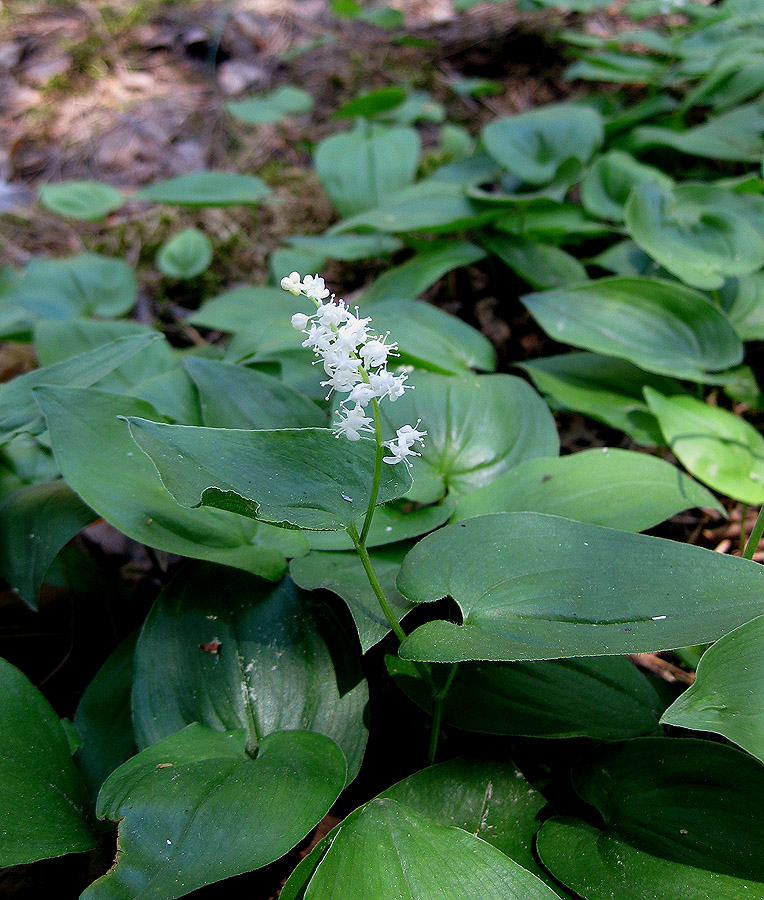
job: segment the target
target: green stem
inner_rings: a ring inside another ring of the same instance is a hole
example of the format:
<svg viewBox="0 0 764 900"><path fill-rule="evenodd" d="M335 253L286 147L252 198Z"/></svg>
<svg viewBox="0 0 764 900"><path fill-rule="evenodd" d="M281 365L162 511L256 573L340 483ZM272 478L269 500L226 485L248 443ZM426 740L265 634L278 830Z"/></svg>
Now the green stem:
<svg viewBox="0 0 764 900"><path fill-rule="evenodd" d="M757 519L747 543L743 554L744 558L752 559L764 532L764 504L760 510Z"/></svg>
<svg viewBox="0 0 764 900"><path fill-rule="evenodd" d="M373 591L392 630L401 643L406 639L406 635L393 612L376 575L367 550L360 538L354 525L351 525L347 530L350 537L360 558L368 579Z"/></svg>
<svg viewBox="0 0 764 900"><path fill-rule="evenodd" d="M372 398L371 402L374 419L376 450L375 464L372 488L363 526L360 537L360 544L365 546L366 541L372 521L378 497L383 462L384 446L382 438L381 421L378 402L376 398ZM368 384L368 374L362 369L364 379Z"/></svg>
<svg viewBox="0 0 764 900"><path fill-rule="evenodd" d="M742 502L741 507L740 529L738 546L741 556L744 552L746 544L746 533L745 528L748 509L748 505Z"/></svg>
<svg viewBox="0 0 764 900"><path fill-rule="evenodd" d="M458 663L452 665L451 669L443 686L434 696L434 705L428 756L428 761L431 766L435 761L440 734L444 703L448 692L458 669Z"/></svg>

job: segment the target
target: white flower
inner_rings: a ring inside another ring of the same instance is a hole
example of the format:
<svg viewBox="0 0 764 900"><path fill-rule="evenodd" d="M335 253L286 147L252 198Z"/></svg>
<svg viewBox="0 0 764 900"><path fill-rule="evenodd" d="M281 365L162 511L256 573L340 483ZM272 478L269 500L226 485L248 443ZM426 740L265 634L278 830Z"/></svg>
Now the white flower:
<svg viewBox="0 0 764 900"><path fill-rule="evenodd" d="M373 432L372 418L364 415L364 409L358 404L351 409L342 409L339 414L344 415L335 425L335 434L338 438L343 433L350 441L358 441L361 437L360 431Z"/></svg>
<svg viewBox="0 0 764 900"><path fill-rule="evenodd" d="M387 457L382 457L384 462L390 464L396 464L402 461L408 466L410 465L408 457L422 455L412 449L414 443L418 443L423 447L423 439L427 433L426 431L419 431L415 426L405 425L396 430L396 439L386 442L383 446L387 447L391 455Z"/></svg>
<svg viewBox="0 0 764 900"><path fill-rule="evenodd" d="M336 328L347 320L350 314L345 306L343 302L337 303L331 302L326 303L322 303L317 307L316 317L321 326L328 327L332 327Z"/></svg>
<svg viewBox="0 0 764 900"><path fill-rule="evenodd" d="M357 403L365 407L372 398L376 396L374 389L371 385L364 382L360 382L354 386L349 396L344 402L348 402Z"/></svg>
<svg viewBox="0 0 764 900"><path fill-rule="evenodd" d="M412 386L404 384L408 376L405 373L395 376L386 369L381 369L376 373L369 374L369 381L375 392L375 396L380 400L387 396L393 401L403 395L406 389L412 389Z"/></svg>
<svg viewBox="0 0 764 900"><path fill-rule="evenodd" d="M306 328L310 319L305 313L296 313L291 318L291 323L294 328L299 331L304 331Z"/></svg>
<svg viewBox="0 0 764 900"><path fill-rule="evenodd" d="M298 297L302 292L303 287L300 274L297 272L293 272L281 279L281 288Z"/></svg>
<svg viewBox="0 0 764 900"><path fill-rule="evenodd" d="M324 279L316 274L316 276L306 275L303 280L302 287L307 297L316 301L321 301L330 296L330 291L326 289Z"/></svg>
<svg viewBox="0 0 764 900"><path fill-rule="evenodd" d="M386 345L383 339L371 339L360 349L360 354L367 368L374 368L386 365L388 355L393 351L397 350L397 344Z"/></svg>

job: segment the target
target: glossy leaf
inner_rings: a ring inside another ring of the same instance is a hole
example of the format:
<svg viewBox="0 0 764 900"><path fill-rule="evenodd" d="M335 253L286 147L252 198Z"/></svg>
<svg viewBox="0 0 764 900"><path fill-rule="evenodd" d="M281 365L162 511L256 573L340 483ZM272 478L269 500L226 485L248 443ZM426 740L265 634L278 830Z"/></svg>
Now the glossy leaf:
<svg viewBox="0 0 764 900"><path fill-rule="evenodd" d="M187 321L193 325L228 332L235 332L249 328L256 324L262 327L273 321L279 320L289 315L288 297L281 288L262 286L250 286L230 290L208 300L196 311L190 315Z"/></svg>
<svg viewBox="0 0 764 900"><path fill-rule="evenodd" d="M484 237L484 242L487 248L534 288L551 288L588 280L587 271L577 259L558 247L536 242L522 237L499 234L489 234Z"/></svg>
<svg viewBox="0 0 764 900"><path fill-rule="evenodd" d="M53 560L66 543L97 517L61 479L52 481L26 485L0 500L0 571L10 586L32 609L36 609L40 587Z"/></svg>
<svg viewBox="0 0 764 900"><path fill-rule="evenodd" d="M617 150L612 150L593 161L581 185L581 200L586 210L592 214L617 222L624 221L624 209L633 188L645 182L649 182L670 188L674 181L658 169L639 162L627 153Z"/></svg>
<svg viewBox="0 0 764 900"><path fill-rule="evenodd" d="M482 140L488 152L507 170L528 184L542 185L551 181L561 166L572 158L586 163L603 141L603 125L601 117L593 108L568 104L545 106L490 122L482 131Z"/></svg>
<svg viewBox="0 0 764 900"><path fill-rule="evenodd" d="M418 167L420 152L420 142L417 132L411 128L378 129L370 127L368 131L364 128L358 128L350 132L332 135L319 143L314 156L315 170L331 201L342 216L348 216L378 206L383 197L413 182Z"/></svg>
<svg viewBox="0 0 764 900"><path fill-rule="evenodd" d="M357 553L353 550L346 552L330 552L312 551L304 557L293 560L290 566L290 573L297 584L306 590L326 589L338 595L346 602L355 623L364 654L390 632L389 624L370 585ZM399 621L414 607L404 598L396 588L395 581L404 557L410 548L409 543L370 549L372 564L386 597Z"/></svg>
<svg viewBox="0 0 764 900"><path fill-rule="evenodd" d="M99 796L98 815L121 821L116 864L81 895L86 900L125 900L150 893L159 900L172 900L208 884L261 867L287 853L322 819L339 794L345 781L345 765L340 751L331 740L321 735L297 731L274 733L265 738L254 761L245 752L245 732L214 733L199 725L192 725L128 761L109 777Z"/></svg>
<svg viewBox="0 0 764 900"><path fill-rule="evenodd" d="M452 519L458 521L480 515L497 512L532 511L556 515L582 522L635 532L644 531L687 508L708 507L723 513L723 508L711 493L662 459L642 453L605 447L592 449L561 457L529 460L511 469L489 485L461 498Z"/></svg>
<svg viewBox="0 0 764 900"><path fill-rule="evenodd" d="M716 639L764 611L764 571L757 563L677 542L609 529L538 513L524 512L486 515L450 525L420 541L405 559L396 585L409 600L420 603L451 596L462 610L463 625L438 620L421 626L401 645L402 658L439 662L467 660L513 661L656 651L705 643Z"/></svg>
<svg viewBox="0 0 764 900"><path fill-rule="evenodd" d="M525 381L509 375L468 375L453 377L422 373L412 379L416 387L394 403L381 406L384 429L390 436L405 423L421 420L428 433L422 455L413 465L414 487L408 496L421 502L434 502L447 491L462 495L493 481L506 470L527 459L556 455L559 451L559 441L555 424L547 406Z"/></svg>
<svg viewBox="0 0 764 900"><path fill-rule="evenodd" d="M275 531L220 510L190 510L180 507L164 489L151 462L134 443L125 424L117 417L127 415L156 416L154 409L147 402L99 391L46 387L37 390L36 397L45 415L58 463L67 482L92 509L122 532L137 541L172 553L224 563L276 580L282 576L286 567L284 551L296 556L307 549L302 536L279 529Z"/></svg>
<svg viewBox="0 0 764 900"><path fill-rule="evenodd" d="M40 186L38 193L40 203L50 211L65 217L86 221L101 221L110 213L124 205L125 198L122 192L113 186L95 181L70 181L57 184L51 183Z"/></svg>
<svg viewBox="0 0 764 900"><path fill-rule="evenodd" d="M711 732L722 735L764 762L764 706L761 695L764 682L764 617L759 617L734 630L711 646L702 656L697 668L695 681L665 712L661 721L666 724L697 731Z"/></svg>
<svg viewBox="0 0 764 900"><path fill-rule="evenodd" d="M253 752L267 735L277 731L302 730L325 734L341 747L348 765L348 780L354 778L361 766L367 735L364 714L369 692L359 666L351 634L331 611L313 603L287 579L276 586L235 570L197 563L181 571L161 593L142 629L135 654L135 675L132 699L133 720L139 748L145 748L196 721L217 731L246 730L248 751Z"/></svg>
<svg viewBox="0 0 764 900"><path fill-rule="evenodd" d="M574 785L581 798L600 812L602 825L596 827L575 819L551 819L544 823L537 839L537 850L544 865L562 882L588 900L670 900L693 897L709 900L739 900L764 897L764 869L759 849L763 834L759 810L764 792L764 772L760 763L732 748L705 741L668 738L646 738L602 749L574 772Z"/></svg>
<svg viewBox="0 0 764 900"><path fill-rule="evenodd" d="M645 395L652 412L656 415L668 445L690 473L712 488L744 503L759 504L764 503L764 439L753 426L740 417L724 409L707 404L688 395L666 397L646 387Z"/></svg>
<svg viewBox="0 0 764 900"><path fill-rule="evenodd" d="M368 804L358 816L343 826L318 867L305 892L305 900L337 900L351 896L390 900L436 900L442 897L458 897L462 900L484 900L488 896L499 896L512 900L553 900L557 895L546 884L489 844L461 829L439 825L404 805L390 799L377 799Z"/></svg>
<svg viewBox="0 0 764 900"><path fill-rule="evenodd" d="M461 662L443 704L443 723L468 731L488 734L554 738L586 737L609 741L656 733L663 706L648 680L627 659L616 657L557 660L529 662ZM402 690L425 710L432 712L431 692L412 662L394 657L387 657L388 670Z"/></svg>
<svg viewBox="0 0 764 900"><path fill-rule="evenodd" d="M20 670L0 658L0 688L3 700L0 708L0 866L11 866L92 849L97 843L87 823L85 813L86 794L84 785L72 761L67 737L57 715L47 701Z"/></svg>
<svg viewBox="0 0 764 900"><path fill-rule="evenodd" d="M137 752L130 710L130 698L133 681L133 658L137 636L136 632L124 640L106 660L85 690L79 703L74 718L74 723L83 743L75 755L76 763L83 776L94 799L106 778L119 766Z"/></svg>
<svg viewBox="0 0 764 900"><path fill-rule="evenodd" d="M157 267L168 277L185 280L198 276L208 268L212 260L213 250L210 240L204 233L195 228L188 228L179 232L163 244L157 255Z"/></svg>
<svg viewBox="0 0 764 900"><path fill-rule="evenodd" d="M556 405L583 413L629 435L639 444L656 445L663 442L662 433L643 396L643 387L648 385L665 394L679 393L683 390L678 381L641 370L625 360L583 352L573 352L539 359L521 364L539 391L552 399Z"/></svg>
<svg viewBox="0 0 764 900"><path fill-rule="evenodd" d="M300 115L308 113L312 110L314 103L312 96L306 91L293 85L285 84L266 94L249 96L243 100L231 101L226 104L226 110L235 118L248 124L258 125L279 122L291 115Z"/></svg>
<svg viewBox="0 0 764 900"><path fill-rule="evenodd" d="M522 301L542 327L553 339L602 354L623 358L649 371L665 375L702 381L705 370L716 371L734 366L742 360L742 347L729 321L706 297L679 284L651 279L616 277L524 296Z"/></svg>
<svg viewBox="0 0 764 900"><path fill-rule="evenodd" d="M728 279L718 293L721 306L742 341L764 340L764 272L757 272L743 278Z"/></svg>
<svg viewBox="0 0 764 900"><path fill-rule="evenodd" d="M175 177L154 184L137 192L134 197L140 200L171 205L197 208L206 207L220 207L240 205L256 205L271 192L266 184L257 176L238 173L218 171L201 171Z"/></svg>

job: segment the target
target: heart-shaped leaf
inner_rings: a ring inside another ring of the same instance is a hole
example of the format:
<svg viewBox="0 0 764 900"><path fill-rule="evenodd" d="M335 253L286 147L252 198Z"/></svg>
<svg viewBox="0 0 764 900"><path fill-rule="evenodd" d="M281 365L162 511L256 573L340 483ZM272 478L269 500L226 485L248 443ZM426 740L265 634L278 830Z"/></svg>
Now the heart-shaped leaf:
<svg viewBox="0 0 764 900"><path fill-rule="evenodd" d="M617 222L624 221L624 209L633 188L645 182L650 182L670 188L673 184L673 180L658 169L639 162L627 153L617 150L612 150L594 160L581 184L581 200L586 210L592 214Z"/></svg>
<svg viewBox="0 0 764 900"><path fill-rule="evenodd" d="M313 428L250 431L166 425L134 417L128 417L131 434L140 447L153 461L166 488L181 505L187 507L210 506L228 510L280 526L291 526L311 530L342 530L353 526L366 511L371 493L376 452L375 444L367 439L352 443L338 440L329 429ZM404 495L411 485L411 477L403 466L384 466L377 500L380 504Z"/></svg>
<svg viewBox="0 0 764 900"><path fill-rule="evenodd" d="M666 397L647 387L644 395L657 419L669 446L689 472L710 487L744 503L759 504L764 503L764 438L753 426L737 415L721 408L707 404L688 395Z"/></svg>
<svg viewBox="0 0 764 900"><path fill-rule="evenodd" d="M36 390L36 398L45 415L56 457L66 481L93 510L121 531L139 542L173 553L225 563L275 580L282 576L286 567L284 551L296 556L307 550L305 539L298 533L272 529L219 510L210 509L190 510L180 507L163 487L150 460L135 445L119 415L157 416L155 410L146 402L109 393L84 389L43 387Z"/></svg>
<svg viewBox="0 0 764 900"><path fill-rule="evenodd" d="M760 763L732 748L705 741L668 738L645 738L601 749L574 772L574 785L581 798L600 812L602 825L596 827L575 819L550 819L543 825L537 839L537 850L543 863L555 877L588 900L663 900L695 897L707 900L739 900L764 897L764 867L759 849L764 833L759 811L764 795L764 772Z"/></svg>
<svg viewBox="0 0 764 900"><path fill-rule="evenodd" d="M341 747L348 764L348 780L355 777L362 761L367 736L364 715L369 693L359 666L351 630L328 609L314 604L287 579L275 586L239 571L205 564L192 564L180 572L161 593L142 628L135 656L135 674L132 698L133 719L139 748L144 748L197 721L218 731L245 729L250 752L269 734L277 731L306 730L328 735Z"/></svg>
<svg viewBox="0 0 764 900"><path fill-rule="evenodd" d="M204 233L195 228L188 228L179 232L163 244L157 254L157 267L168 277L185 280L198 276L208 268L212 260L213 250L211 241Z"/></svg>
<svg viewBox="0 0 764 900"><path fill-rule="evenodd" d="M206 207L222 207L238 205L256 205L271 192L266 184L258 176L222 171L200 171L171 178L154 184L137 192L134 197L140 200L171 205L197 208Z"/></svg>
<svg viewBox="0 0 764 900"><path fill-rule="evenodd" d="M703 295L679 284L652 279L616 277L524 296L522 301L542 327L553 339L602 354L623 358L648 371L671 376L702 381L706 370L716 371L737 365L742 359L742 346L726 316Z"/></svg>
<svg viewBox="0 0 764 900"><path fill-rule="evenodd" d="M45 699L22 672L0 658L0 687L3 699L0 705L0 853L0 866L11 866L92 849L97 843L87 823L85 815L86 793L84 784L72 761L68 740L58 717Z"/></svg>
<svg viewBox="0 0 764 900"><path fill-rule="evenodd" d="M511 661L618 654L660 650L702 644L716 639L764 611L764 568L748 560L720 554L691 545L579 523L538 513L496 513L455 523L420 541L405 559L396 585L413 602L430 602L450 595L464 614L462 626L441 620L422 625L401 645L401 657L436 662L471 660Z"/></svg>
<svg viewBox="0 0 764 900"><path fill-rule="evenodd" d="M98 815L120 822L117 863L81 895L86 900L104 900L151 895L159 900L173 900L205 885L265 866L295 846L325 815L341 791L345 780L345 764L338 746L322 735L297 731L272 733L262 741L256 760L245 753L245 732L216 733L196 724L191 726L142 752L112 773L99 794Z"/></svg>
<svg viewBox="0 0 764 900"><path fill-rule="evenodd" d="M636 532L647 530L683 510L694 507L708 507L723 513L723 508L712 494L665 461L647 454L605 447L592 449L562 457L530 460L511 469L489 485L479 489L460 500L452 518L457 521L493 512L533 511L552 514L582 522Z"/></svg>
<svg viewBox="0 0 764 900"><path fill-rule="evenodd" d="M50 211L65 217L86 221L100 221L124 204L125 198L121 191L110 185L95 181L71 181L58 184L45 184L39 188L38 196L41 204Z"/></svg>

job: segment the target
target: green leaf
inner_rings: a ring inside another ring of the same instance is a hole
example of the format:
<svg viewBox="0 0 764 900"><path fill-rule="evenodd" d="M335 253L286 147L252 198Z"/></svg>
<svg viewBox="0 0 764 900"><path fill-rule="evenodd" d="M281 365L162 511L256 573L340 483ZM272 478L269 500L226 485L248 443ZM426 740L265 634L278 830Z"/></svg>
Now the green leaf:
<svg viewBox="0 0 764 900"><path fill-rule="evenodd" d="M68 385L74 387L87 387L96 383L132 357L146 348L160 336L155 333L148 335L139 335L119 339L90 351L82 353L63 362L34 370L0 386L0 444L23 432L38 434L44 430L44 423L32 391L40 385Z"/></svg>
<svg viewBox="0 0 764 900"><path fill-rule="evenodd" d="M82 894L83 900L125 900L150 894L158 900L172 900L213 882L257 869L279 858L299 842L326 814L344 786L345 766L341 752L331 740L321 735L297 731L274 733L264 739L254 760L245 753L245 732L217 733L193 724L128 761L109 777L99 796L98 815L121 821L118 843L119 852L115 866Z"/></svg>
<svg viewBox="0 0 764 900"><path fill-rule="evenodd" d="M369 583L368 577L357 554L354 550L347 552L328 552L312 551L304 557L293 560L290 566L290 573L295 582L304 589L312 591L321 588L334 592L346 602L355 623L364 654L390 632L390 626ZM391 546L372 548L369 553L375 571L387 599L399 622L413 607L396 588L395 581L404 557L410 548L409 544L398 543Z"/></svg>
<svg viewBox="0 0 764 900"><path fill-rule="evenodd" d="M462 626L439 620L421 626L401 645L401 657L436 662L471 660L512 661L607 655L664 650L710 642L764 611L764 569L751 561L716 553L691 545L609 529L533 512L490 514L450 525L420 541L404 560L397 587L411 602L430 602L450 595L464 614Z"/></svg>
<svg viewBox="0 0 764 900"><path fill-rule="evenodd" d="M250 328L256 323L261 329L273 321L288 320L291 314L290 297L280 288L264 286L249 286L230 290L205 301L199 309L190 315L186 321L195 326L228 332L235 332Z"/></svg>
<svg viewBox="0 0 764 900"><path fill-rule="evenodd" d="M625 208L625 219L631 237L656 260L686 283L699 288L720 288L725 277L747 275L761 268L764 263L764 238L760 230L748 221L737 207L745 204L745 198L722 189L706 186L698 192L692 184L670 190L653 182L644 182L635 187Z"/></svg>
<svg viewBox="0 0 764 900"><path fill-rule="evenodd" d="M390 235L378 234L355 234L350 233L339 235L324 234L320 235L291 236L284 239L294 248L310 253L321 255L328 259L335 259L345 261L352 261L391 254L403 247L403 243Z"/></svg>
<svg viewBox="0 0 764 900"><path fill-rule="evenodd" d="M556 455L559 451L559 441L554 420L547 406L524 380L508 375L467 375L451 377L418 372L413 382L417 386L394 403L381 406L384 431L392 437L397 428L420 419L427 436L421 458L413 465L414 485L408 496L420 502L433 502L448 492L464 494L493 481L506 470L527 459Z"/></svg>
<svg viewBox="0 0 764 900"><path fill-rule="evenodd" d="M610 272L618 275L639 277L644 276L666 278L667 272L635 243L629 239L627 239L612 245L606 250L592 258L591 262Z"/></svg>
<svg viewBox="0 0 764 900"><path fill-rule="evenodd" d="M363 9L357 16L358 20L374 26L388 30L393 30L402 27L404 20L403 14L400 10L384 5L377 5L367 9Z"/></svg>
<svg viewBox="0 0 764 900"><path fill-rule="evenodd" d="M545 822L537 838L537 849L543 863L555 877L588 900L658 900L662 898L692 897L707 900L739 900L764 897L764 870L760 848L764 833L758 812L764 792L764 771L759 763L732 748L705 741L668 738L645 738L601 749L574 772L574 786L583 800L600 811L602 825L595 827L575 819L555 818Z"/></svg>
<svg viewBox="0 0 764 900"><path fill-rule="evenodd" d="M413 299L418 297L444 275L452 270L468 266L483 259L486 253L477 245L466 242L445 242L436 242L401 265L386 270L362 295L360 303L367 303L390 299Z"/></svg>
<svg viewBox="0 0 764 900"><path fill-rule="evenodd" d="M83 742L75 756L75 760L86 781L94 800L105 779L119 766L136 753L136 747L130 710L130 698L133 681L133 659L137 635L137 631L124 640L107 659L84 691L74 717L74 723Z"/></svg>
<svg viewBox="0 0 764 900"><path fill-rule="evenodd" d="M213 251L211 242L207 236L196 228L188 228L181 231L165 242L160 248L157 254L156 260L158 268L168 277L185 280L196 277L206 270L212 261Z"/></svg>
<svg viewBox="0 0 764 900"><path fill-rule="evenodd" d="M764 340L764 272L757 272L743 278L729 278L718 292L720 304L742 341Z"/></svg>
<svg viewBox="0 0 764 900"><path fill-rule="evenodd" d="M378 206L381 200L413 181L418 167L420 154L420 139L414 128L402 127L392 129L370 126L368 131L364 128L358 128L350 132L332 135L319 143L314 154L314 165L316 173L331 201L342 216L349 216Z"/></svg>
<svg viewBox="0 0 764 900"><path fill-rule="evenodd" d="M483 236L485 247L534 288L552 288L588 280L586 269L577 259L558 247L532 241L526 238L495 233L490 233Z"/></svg>
<svg viewBox="0 0 764 900"><path fill-rule="evenodd" d="M663 706L648 680L627 659L616 657L510 663L496 662L485 663L467 662L460 664L443 703L443 722L459 729L486 734L554 738L587 737L599 740L612 741L656 732ZM387 656L388 670L401 689L426 711L433 712L432 693L413 662Z"/></svg>
<svg viewBox="0 0 764 900"><path fill-rule="evenodd" d="M545 243L568 243L612 234L613 228L612 224L591 218L581 207L570 203L559 202L537 194L525 199L520 194L507 198L509 202L507 209L496 208L501 212L501 217L495 223L495 228L513 235Z"/></svg>
<svg viewBox="0 0 764 900"><path fill-rule="evenodd" d="M558 896L539 879L489 844L461 829L439 825L402 804L390 799L377 799L368 804L360 814L341 828L308 885L304 900L337 900L349 897L373 897L377 900L435 900L442 897L457 897L461 900L483 900L487 897L501 897L510 900L553 900Z"/></svg>
<svg viewBox="0 0 764 900"><path fill-rule="evenodd" d="M333 114L332 118L336 119L360 117L370 118L390 111L401 105L406 99L406 91L396 86L387 86L382 88L360 95L342 106Z"/></svg>
<svg viewBox="0 0 764 900"><path fill-rule="evenodd" d="M642 453L605 447L588 450L562 457L529 460L508 471L493 482L461 499L454 513L453 522L493 512L531 511L552 514L582 522L635 532L643 531L688 508L709 507L723 514L724 510L712 494L662 459Z"/></svg>
<svg viewBox="0 0 764 900"><path fill-rule="evenodd" d="M22 672L0 658L0 688L3 698L0 710L0 866L10 866L92 849L98 844L86 822L84 808L86 800L84 785L72 761L67 736L54 710Z"/></svg>
<svg viewBox="0 0 764 900"><path fill-rule="evenodd" d="M482 130L482 140L487 150L505 169L530 185L542 185L551 182L561 166L572 158L586 164L603 140L603 123L600 115L591 107L568 104L547 106L492 121Z"/></svg>
<svg viewBox="0 0 764 900"><path fill-rule="evenodd" d="M228 510L273 524L313 530L337 530L349 528L366 512L374 473L375 445L372 441L339 442L329 429L312 428L251 431L167 425L128 416L131 433L138 444L154 463L167 490L184 507L210 506ZM405 494L412 481L403 466L384 466L377 501L381 504Z"/></svg>
<svg viewBox="0 0 764 900"><path fill-rule="evenodd" d="M684 391L678 381L643 371L625 360L583 352L574 352L534 360L519 365L528 373L537 389L563 408L579 411L616 429L626 432L639 444L655 445L663 443L662 433L643 396L643 387L648 385L665 394L680 393Z"/></svg>
<svg viewBox="0 0 764 900"><path fill-rule="evenodd" d="M758 617L727 634L704 653L698 664L695 682L663 713L662 723L688 729L721 734L764 762L764 707L761 696L764 679L764 617Z"/></svg>
<svg viewBox="0 0 764 900"><path fill-rule="evenodd" d="M153 334L158 337L159 333L150 326L131 320L76 319L60 320L40 320L34 326L34 346L39 366L49 366L122 338L137 335ZM166 342L156 339L151 346L152 354L159 346L170 351L167 355L168 363L175 358ZM142 361L143 353L138 360Z"/></svg>
<svg viewBox="0 0 764 900"><path fill-rule="evenodd" d="M593 215L619 222L624 221L624 209L633 188L645 182L649 182L670 188L673 184L673 180L656 168L640 163L627 153L617 150L612 150L594 160L581 184L581 197L584 208Z"/></svg>
<svg viewBox="0 0 764 900"><path fill-rule="evenodd" d="M224 563L277 581L286 569L284 551L296 556L308 549L300 535L267 528L220 510L188 510L179 506L163 487L150 460L137 448L120 416L129 415L156 416L155 409L144 401L93 390L45 387L36 390L36 398L45 415L57 460L67 482L92 509L120 531L137 541L172 553Z"/></svg>
<svg viewBox="0 0 764 900"><path fill-rule="evenodd" d="M61 216L86 221L101 221L110 213L123 206L125 198L122 192L113 186L98 181L71 181L58 184L44 184L38 190L39 201L45 208Z"/></svg>
<svg viewBox="0 0 764 900"><path fill-rule="evenodd" d="M97 517L61 479L24 486L0 500L0 571L11 587L32 609L36 609L40 587L51 564L58 553L70 539Z"/></svg>
<svg viewBox="0 0 764 900"><path fill-rule="evenodd" d="M757 504L764 503L764 439L753 426L740 417L724 409L707 404L688 395L666 397L647 387L644 393L650 408L658 420L669 447L690 473L712 488L744 503Z"/></svg>
<svg viewBox="0 0 764 900"><path fill-rule="evenodd" d="M144 201L197 208L204 207L221 207L239 205L256 205L271 192L266 184L257 176L237 173L218 171L202 171L175 177L152 185L137 192L135 198Z"/></svg>
<svg viewBox="0 0 764 900"><path fill-rule="evenodd" d="M580 285L523 296L522 301L542 327L553 339L602 354L623 358L648 371L679 378L703 381L705 371L717 371L737 365L742 359L742 346L727 318L706 297L679 284L649 279L613 277Z"/></svg>
<svg viewBox="0 0 764 900"><path fill-rule="evenodd" d="M290 388L272 376L241 366L236 366L226 362L198 357L189 357L184 362L184 366L197 387L204 425L216 428L255 428L266 429L296 427L319 427L327 425L327 416L318 406L302 394Z"/></svg>
<svg viewBox="0 0 764 900"><path fill-rule="evenodd" d="M313 109L314 103L312 96L306 91L293 85L283 85L270 92L259 95L254 95L238 101L231 101L226 104L226 110L235 118L248 124L256 125L280 122L289 116L307 114Z"/></svg>
<svg viewBox="0 0 764 900"><path fill-rule="evenodd" d="M246 730L248 751L253 752L269 733L302 729L331 737L343 751L348 767L348 781L354 779L360 767L368 735L364 719L369 693L359 665L352 633L327 607L313 603L287 579L275 586L236 570L205 564L191 564L181 571L160 594L142 629L135 654L135 677L132 698L133 719L139 748L146 748L196 721L217 731Z"/></svg>

